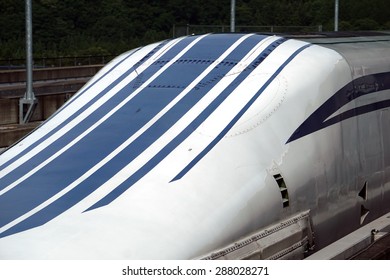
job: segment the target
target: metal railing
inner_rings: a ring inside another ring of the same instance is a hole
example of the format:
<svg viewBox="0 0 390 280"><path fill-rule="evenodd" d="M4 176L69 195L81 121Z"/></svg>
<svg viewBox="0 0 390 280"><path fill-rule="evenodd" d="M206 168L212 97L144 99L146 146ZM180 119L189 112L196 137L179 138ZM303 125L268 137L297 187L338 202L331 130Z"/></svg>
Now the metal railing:
<svg viewBox="0 0 390 280"><path fill-rule="evenodd" d="M105 64L112 60L117 55L106 55L94 56L91 55L87 56L74 56L52 57L34 57L34 68L60 67L73 66L92 65L101 64ZM26 59L24 58L16 59L11 58L7 59L0 59L0 69L5 70L18 69L25 68Z"/></svg>
<svg viewBox="0 0 390 280"><path fill-rule="evenodd" d="M271 25L267 26L235 26L235 32L241 32L245 33L254 32L254 33L259 32L281 33L302 32L322 32L322 25L308 26L278 26ZM173 38L193 34L197 34L226 32L230 32L230 25L192 25L188 24L186 25L173 25Z"/></svg>

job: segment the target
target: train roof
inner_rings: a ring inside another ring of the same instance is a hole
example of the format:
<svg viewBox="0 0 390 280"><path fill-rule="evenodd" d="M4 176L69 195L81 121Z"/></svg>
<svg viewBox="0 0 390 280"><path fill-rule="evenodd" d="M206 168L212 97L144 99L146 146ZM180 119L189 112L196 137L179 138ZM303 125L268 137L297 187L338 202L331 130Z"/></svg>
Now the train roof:
<svg viewBox="0 0 390 280"><path fill-rule="evenodd" d="M348 62L353 73L359 76L363 73L376 72L381 72L386 70L390 61L390 31L375 32L373 31L367 31L363 32L333 32L309 34L292 34L282 35L283 37L296 39L304 41L330 49L334 50L344 57Z"/></svg>
<svg viewBox="0 0 390 280"><path fill-rule="evenodd" d="M298 33L276 34L288 38L292 38L310 42L316 44L334 44L352 42L369 41L386 40L390 40L390 31L362 31L358 32L326 32L304 33Z"/></svg>

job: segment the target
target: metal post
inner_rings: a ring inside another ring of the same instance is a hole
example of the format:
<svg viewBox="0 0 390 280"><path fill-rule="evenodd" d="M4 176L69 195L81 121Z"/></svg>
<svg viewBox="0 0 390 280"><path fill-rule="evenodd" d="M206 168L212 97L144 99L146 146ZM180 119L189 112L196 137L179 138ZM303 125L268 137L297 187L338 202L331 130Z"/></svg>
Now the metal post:
<svg viewBox="0 0 390 280"><path fill-rule="evenodd" d="M230 32L235 32L235 7L236 3L235 3L236 1L235 0L231 0L231 19Z"/></svg>
<svg viewBox="0 0 390 280"><path fill-rule="evenodd" d="M30 99L34 99L34 97L32 85L32 78L33 74L32 65L33 61L32 54L32 17L31 0L26 0L26 73L27 83L26 98L30 100Z"/></svg>
<svg viewBox="0 0 390 280"><path fill-rule="evenodd" d="M335 0L335 16L334 31L338 32L336 31L338 31L338 26L339 10L339 0Z"/></svg>
<svg viewBox="0 0 390 280"><path fill-rule="evenodd" d="M26 25L26 92L24 98L21 98L19 102L19 123L26 123L30 120L36 105L37 101L34 95L33 90L33 66L32 43L32 13L31 0L25 0Z"/></svg>

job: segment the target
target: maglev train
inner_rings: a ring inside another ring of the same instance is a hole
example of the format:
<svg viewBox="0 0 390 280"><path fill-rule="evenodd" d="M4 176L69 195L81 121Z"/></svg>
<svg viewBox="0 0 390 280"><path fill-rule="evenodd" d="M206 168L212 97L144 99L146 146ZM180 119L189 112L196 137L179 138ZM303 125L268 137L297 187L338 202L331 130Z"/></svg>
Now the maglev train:
<svg viewBox="0 0 390 280"><path fill-rule="evenodd" d="M0 154L0 259L137 259L296 258L309 255L390 211L390 34L361 37L340 37L320 36L295 38L272 35L227 33L195 35L163 41L126 52L109 63L49 119L27 136Z"/></svg>

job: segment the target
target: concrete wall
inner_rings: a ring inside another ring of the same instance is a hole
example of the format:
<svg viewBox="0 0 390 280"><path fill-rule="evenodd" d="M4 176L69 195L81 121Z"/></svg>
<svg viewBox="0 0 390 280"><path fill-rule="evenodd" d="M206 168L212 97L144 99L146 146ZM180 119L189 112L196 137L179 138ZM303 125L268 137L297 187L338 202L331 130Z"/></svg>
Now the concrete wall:
<svg viewBox="0 0 390 280"><path fill-rule="evenodd" d="M32 122L37 121L43 121L49 117L65 103L74 93L65 93L57 94L49 95L51 94L38 96L37 95L38 103L31 120ZM19 98L10 98L6 99L0 99L0 125L18 124L19 120Z"/></svg>
<svg viewBox="0 0 390 280"><path fill-rule="evenodd" d="M49 80L64 79L68 79L86 77L91 77L95 74L101 69L103 65L88 65L86 66L64 67L59 67L36 69L33 70L33 80L36 81ZM26 82L26 72L23 68L22 70L6 70L0 71L0 83L9 83Z"/></svg>
<svg viewBox="0 0 390 280"><path fill-rule="evenodd" d="M56 68L34 69L33 80L34 78L33 90L38 102L31 120L29 124L19 124L19 99L24 96L25 90L25 70L14 70L0 71L0 148L10 146L52 115L56 111L75 93L94 75L101 69L103 65L93 65L91 66L68 67Z"/></svg>
<svg viewBox="0 0 390 280"><path fill-rule="evenodd" d="M73 94L66 94L46 95L37 97L38 103L31 120L29 124L19 124L19 98L0 99L0 148L10 146L32 130L42 122L48 118L64 104Z"/></svg>
<svg viewBox="0 0 390 280"><path fill-rule="evenodd" d="M32 122L34 123L30 123L22 125L14 125L0 126L0 154L2 149L10 146L26 135L39 125L42 122Z"/></svg>
<svg viewBox="0 0 390 280"><path fill-rule="evenodd" d="M42 121L46 119L58 109L94 75L104 66L102 65L89 65L87 66L47 68L41 69L34 69L33 78L33 92L38 100L38 104L31 121ZM19 120L19 99L23 97L26 91L25 78L25 70L5 70L0 72L0 125L14 124L18 124Z"/></svg>

